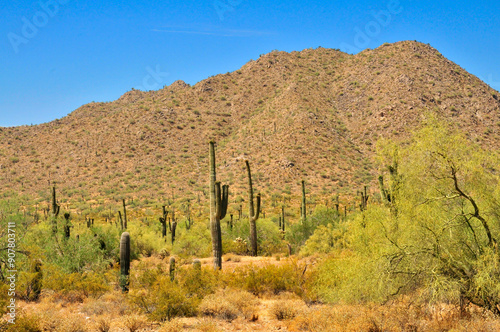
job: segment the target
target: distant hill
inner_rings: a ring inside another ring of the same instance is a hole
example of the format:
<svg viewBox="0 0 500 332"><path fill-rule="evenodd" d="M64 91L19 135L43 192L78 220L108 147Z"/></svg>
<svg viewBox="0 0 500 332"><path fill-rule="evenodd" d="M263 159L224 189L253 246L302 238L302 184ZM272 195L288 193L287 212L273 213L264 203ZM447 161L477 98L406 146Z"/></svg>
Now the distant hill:
<svg viewBox="0 0 500 332"><path fill-rule="evenodd" d="M376 178L379 172L373 162L376 141L381 138L404 139L417 128L426 114L433 113L454 123L476 141L490 148L500 148L500 98L498 92L441 55L437 50L423 43L404 41L350 55L336 50L320 48L288 53L275 51L249 62L237 71L208 78L191 87L180 80L158 91L144 92L132 89L114 102L86 104L63 118L42 125L0 128L0 183L3 193L14 191L34 197L46 197L53 182L64 197L73 200L95 198L116 199L120 197L160 200L171 195L172 187L178 196L204 199L208 182L208 140L213 139L217 142L218 178L225 183L229 183L233 198L240 195L245 199L247 182L243 159L250 159L256 189L264 194L269 204L271 194L299 194L299 181L304 178L312 195L319 197L340 193L353 195L365 184L376 190Z"/></svg>

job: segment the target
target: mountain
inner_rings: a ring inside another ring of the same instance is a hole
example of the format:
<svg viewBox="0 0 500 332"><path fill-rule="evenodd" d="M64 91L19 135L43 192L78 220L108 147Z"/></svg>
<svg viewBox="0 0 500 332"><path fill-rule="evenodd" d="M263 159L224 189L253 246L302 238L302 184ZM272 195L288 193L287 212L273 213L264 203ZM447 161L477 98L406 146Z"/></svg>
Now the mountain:
<svg viewBox="0 0 500 332"><path fill-rule="evenodd" d="M376 179L379 172L373 161L376 142L381 138L405 140L429 113L452 122L472 139L487 147L496 149L500 147L500 104L499 93L443 56L435 49L423 43L404 41L350 55L337 50L321 48L289 53L274 51L244 65L240 70L208 78L192 86L178 80L158 91L129 91L114 102L86 104L63 118L42 125L0 128L0 183L4 196L13 191L37 198L48 198L50 186L55 183L61 193L59 197L75 201L87 199L116 199L123 197L160 201L171 195L204 199L208 182L208 141L214 139L217 143L218 179L229 184L232 195L246 197L247 180L243 160L250 159L256 189L269 198L273 193L299 195L299 180L305 179L312 196L352 195L364 185L371 185L371 190L376 191Z"/></svg>

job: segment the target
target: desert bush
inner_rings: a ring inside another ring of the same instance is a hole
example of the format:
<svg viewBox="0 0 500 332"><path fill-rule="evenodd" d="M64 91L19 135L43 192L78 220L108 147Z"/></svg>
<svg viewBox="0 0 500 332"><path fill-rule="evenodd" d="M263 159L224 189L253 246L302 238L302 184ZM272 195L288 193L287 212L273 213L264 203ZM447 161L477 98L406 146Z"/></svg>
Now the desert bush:
<svg viewBox="0 0 500 332"><path fill-rule="evenodd" d="M211 319L201 319L196 325L197 330L198 330L201 332L218 332L222 330L217 326L216 321L215 321Z"/></svg>
<svg viewBox="0 0 500 332"><path fill-rule="evenodd" d="M58 265L45 265L43 268L43 285L44 289L52 290L59 294L64 298L72 302L75 300L81 302L82 302L84 298L91 296L99 296L110 290L109 281L114 279L114 274L112 271L104 272L94 272L90 271L81 273L65 273L59 269Z"/></svg>
<svg viewBox="0 0 500 332"><path fill-rule="evenodd" d="M69 313L64 316L61 320L55 331L58 332L85 332L90 331L90 327L87 320L82 315L78 314Z"/></svg>
<svg viewBox="0 0 500 332"><path fill-rule="evenodd" d="M217 292L217 293L209 295L203 299L198 309L201 314L221 319L228 321L232 321L238 317L238 309L222 295L220 293L222 292Z"/></svg>
<svg viewBox="0 0 500 332"><path fill-rule="evenodd" d="M99 332L108 332L110 331L113 319L111 315L105 314L107 315L100 315L97 317L95 319L93 328Z"/></svg>
<svg viewBox="0 0 500 332"><path fill-rule="evenodd" d="M39 252L39 257L44 263L49 263L57 265L66 273L82 272L86 270L99 270L105 268L111 261L115 260L117 243L116 237L118 233L111 226L104 229L95 226L92 232L87 230L80 235L78 240L73 235L69 239L65 239L62 233L62 226L59 225L57 234L53 235L51 221L45 221L32 227L29 232L26 241L26 245Z"/></svg>
<svg viewBox="0 0 500 332"><path fill-rule="evenodd" d="M304 295L304 288L306 277L306 265L295 260L291 260L279 265L269 264L259 267L250 264L236 268L234 272L227 272L225 279L227 284L234 288L241 288L256 295L267 294L278 294L281 292L290 292L300 295Z"/></svg>
<svg viewBox="0 0 500 332"><path fill-rule="evenodd" d="M258 254L260 255L269 256L275 253L284 252L286 251L286 245L282 238L282 236L277 224L273 222L270 218L261 219L258 222L257 232ZM245 255L249 253L249 240L250 228L248 220L244 219L235 224L232 231L229 227L222 227L223 249L224 253L233 253L239 255Z"/></svg>
<svg viewBox="0 0 500 332"><path fill-rule="evenodd" d="M220 273L219 271L215 271L211 268L202 268L198 270L191 266L185 268L179 269L178 277L178 281L189 297L195 297L199 299L203 298L207 295L215 292L217 288L221 286Z"/></svg>
<svg viewBox="0 0 500 332"><path fill-rule="evenodd" d="M296 301L284 300L279 301L275 301L270 308L270 312L273 317L278 320L289 320L295 318L298 314L300 310L297 306Z"/></svg>
<svg viewBox="0 0 500 332"><path fill-rule="evenodd" d="M197 222L192 225L190 229L186 230L182 222L178 224L178 229L176 233L176 240L172 250L174 254L184 258L191 257L206 257L210 256L212 252L210 231L205 223Z"/></svg>
<svg viewBox="0 0 500 332"><path fill-rule="evenodd" d="M321 205L317 205L312 215L308 216L305 222L300 222L289 225L285 237L292 247L295 252L298 252L300 249L313 234L318 227L325 226L333 224L336 225L339 223L340 217L336 211L332 209L328 209Z"/></svg>
<svg viewBox="0 0 500 332"><path fill-rule="evenodd" d="M129 223L127 230L130 234L131 240L131 259L135 259L140 256L149 257L154 254L158 254L165 246L165 242L164 241L153 228L145 226L138 222L134 223Z"/></svg>
<svg viewBox="0 0 500 332"><path fill-rule="evenodd" d="M169 320L175 317L182 316L191 316L195 314L199 299L196 297L188 297L186 291L177 283L171 281L169 276L162 276L157 278L155 282L150 287L136 288L132 288L128 297L129 302L146 314L153 320L162 321Z"/></svg>
<svg viewBox="0 0 500 332"><path fill-rule="evenodd" d="M158 332L175 332L182 331L185 327L183 323L178 318L174 318L169 321L162 324Z"/></svg>
<svg viewBox="0 0 500 332"><path fill-rule="evenodd" d="M11 324L9 323L4 325L2 331L13 332L43 332L42 327L40 323L40 318L37 314L22 312L17 314L19 315L16 317L15 324Z"/></svg>
<svg viewBox="0 0 500 332"><path fill-rule="evenodd" d="M132 315L128 315L124 317L121 318L121 324L127 331L134 332L140 331L140 330L148 328L150 324L145 316L141 315L134 314Z"/></svg>
<svg viewBox="0 0 500 332"><path fill-rule="evenodd" d="M345 227L341 227L344 225L327 224L329 225L321 225L317 227L311 237L308 238L304 245L300 250L300 255L303 257L310 256L316 254L326 254L330 253L335 250L339 250L346 247L345 239L346 231Z"/></svg>

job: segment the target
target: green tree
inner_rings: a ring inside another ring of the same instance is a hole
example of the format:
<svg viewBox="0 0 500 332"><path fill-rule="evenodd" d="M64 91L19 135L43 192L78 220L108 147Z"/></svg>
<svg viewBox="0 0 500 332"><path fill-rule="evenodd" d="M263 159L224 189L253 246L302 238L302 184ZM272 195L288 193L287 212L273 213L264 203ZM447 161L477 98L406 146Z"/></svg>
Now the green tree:
<svg viewBox="0 0 500 332"><path fill-rule="evenodd" d="M349 249L337 253L320 268L319 279L319 292L328 300L382 300L394 295L413 292L418 289L425 290L426 299L452 301L462 306L468 303L473 303L500 316L500 256L498 250L498 241L500 237L499 170L499 158L496 152L484 149L443 123L431 119L408 143L399 145L383 143L379 146L380 159L388 173L397 164L397 179L389 177L393 197L390 205L374 206L360 214L350 223L346 237Z"/></svg>

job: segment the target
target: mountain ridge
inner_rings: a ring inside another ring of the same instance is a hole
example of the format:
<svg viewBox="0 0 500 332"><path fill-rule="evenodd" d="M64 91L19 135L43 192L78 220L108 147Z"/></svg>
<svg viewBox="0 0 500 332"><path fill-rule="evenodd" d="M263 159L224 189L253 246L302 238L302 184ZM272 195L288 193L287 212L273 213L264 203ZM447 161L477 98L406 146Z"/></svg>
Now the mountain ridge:
<svg viewBox="0 0 500 332"><path fill-rule="evenodd" d="M312 196L354 195L361 186L371 184L374 192L376 176L380 171L373 162L376 141L382 138L405 141L427 115L431 113L453 124L474 140L489 148L499 148L500 100L498 93L429 46L421 43L404 41L351 55L335 50L322 48L291 52L273 51L247 63L234 72L212 76L191 86L182 81L177 81L157 91L130 90L113 102L85 104L64 118L40 125L0 128L0 183L6 192L13 191L44 199L49 195L48 186L55 184L61 189L63 197L80 200L86 197L115 199L129 197L163 200L174 188L182 197L203 197L208 179L208 140L218 141L219 179L230 184L234 195L245 197L246 184L243 159L250 159L254 173L256 189L270 197L274 194L297 195L299 181L305 178Z"/></svg>

